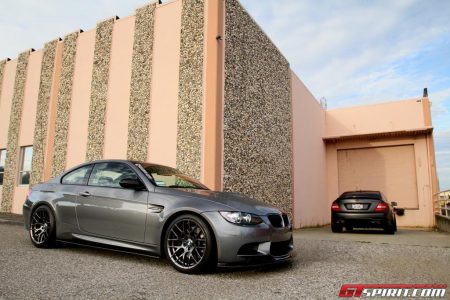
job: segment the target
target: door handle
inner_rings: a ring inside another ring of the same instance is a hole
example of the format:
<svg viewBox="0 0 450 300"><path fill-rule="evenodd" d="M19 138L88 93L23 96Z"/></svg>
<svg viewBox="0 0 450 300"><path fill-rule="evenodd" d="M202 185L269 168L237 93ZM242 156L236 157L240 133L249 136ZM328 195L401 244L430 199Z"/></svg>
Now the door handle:
<svg viewBox="0 0 450 300"><path fill-rule="evenodd" d="M87 191L83 192L78 195L85 197L88 197L92 195Z"/></svg>
<svg viewBox="0 0 450 300"><path fill-rule="evenodd" d="M149 204L148 207L148 212L155 213L159 213L163 211L164 207L164 206L155 205L151 204Z"/></svg>

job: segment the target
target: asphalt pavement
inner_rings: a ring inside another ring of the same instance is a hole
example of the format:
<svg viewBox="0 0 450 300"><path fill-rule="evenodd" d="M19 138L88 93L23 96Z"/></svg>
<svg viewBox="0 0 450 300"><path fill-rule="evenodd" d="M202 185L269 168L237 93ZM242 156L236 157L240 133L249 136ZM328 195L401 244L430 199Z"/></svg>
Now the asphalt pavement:
<svg viewBox="0 0 450 300"><path fill-rule="evenodd" d="M295 231L294 238L296 255L290 263L274 267L233 270L217 270L211 274L189 275L178 273L164 260L97 249L74 246L63 246L53 249L39 249L32 246L24 227L8 223L0 223L0 299L204 299L336 299L343 283L450 283L450 234L401 229L393 236L372 232L332 234L329 228L304 229Z"/></svg>

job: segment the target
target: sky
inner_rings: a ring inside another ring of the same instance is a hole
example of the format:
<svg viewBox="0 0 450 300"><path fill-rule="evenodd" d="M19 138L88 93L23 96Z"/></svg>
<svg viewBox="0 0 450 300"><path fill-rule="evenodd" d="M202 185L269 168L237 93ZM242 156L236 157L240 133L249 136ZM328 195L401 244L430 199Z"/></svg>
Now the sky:
<svg viewBox="0 0 450 300"><path fill-rule="evenodd" d="M292 69L308 87L317 99L326 98L328 109L419 97L427 86L431 102L438 174L441 190L450 189L450 1L438 0L301 0L240 0L244 6L290 62ZM0 60L6 57L15 58L18 53L29 48L42 48L44 43L57 37L61 37L80 28L85 30L94 28L97 21L116 15L123 17L134 13L134 9L148 2L141 0L76 0L0 0L0 14Z"/></svg>

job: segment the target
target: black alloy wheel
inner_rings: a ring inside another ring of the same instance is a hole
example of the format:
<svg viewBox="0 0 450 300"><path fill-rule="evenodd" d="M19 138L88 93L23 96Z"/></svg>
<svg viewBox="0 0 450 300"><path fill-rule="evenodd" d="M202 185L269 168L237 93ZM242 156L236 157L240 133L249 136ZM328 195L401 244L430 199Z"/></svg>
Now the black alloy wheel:
<svg viewBox="0 0 450 300"><path fill-rule="evenodd" d="M182 215L173 220L166 231L165 238L165 252L166 256L174 268L183 273L197 273L205 270L209 265L213 257L213 237L207 224L201 219L194 215Z"/></svg>
<svg viewBox="0 0 450 300"><path fill-rule="evenodd" d="M55 235L56 231L55 220L53 213L49 207L45 205L42 205L35 209L32 214L30 221L30 228L29 232L31 240L34 245L39 248L48 248L54 245L55 241Z"/></svg>

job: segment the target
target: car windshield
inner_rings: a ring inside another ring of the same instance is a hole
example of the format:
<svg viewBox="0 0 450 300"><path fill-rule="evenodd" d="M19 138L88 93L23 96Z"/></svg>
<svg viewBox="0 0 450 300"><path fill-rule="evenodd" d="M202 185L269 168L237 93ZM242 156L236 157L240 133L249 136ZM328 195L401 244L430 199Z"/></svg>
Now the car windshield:
<svg viewBox="0 0 450 300"><path fill-rule="evenodd" d="M146 174L158 187L177 188L200 189L208 190L209 189L198 181L182 173L176 169L164 166L147 164L137 164Z"/></svg>

